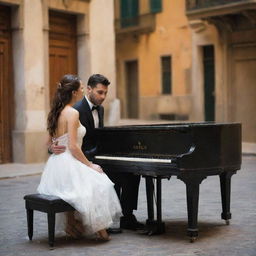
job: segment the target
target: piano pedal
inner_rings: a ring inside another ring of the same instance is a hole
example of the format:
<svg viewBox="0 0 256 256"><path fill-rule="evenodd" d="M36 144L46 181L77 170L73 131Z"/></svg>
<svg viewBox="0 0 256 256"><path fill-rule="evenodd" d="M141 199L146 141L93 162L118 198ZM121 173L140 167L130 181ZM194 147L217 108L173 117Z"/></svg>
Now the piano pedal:
<svg viewBox="0 0 256 256"><path fill-rule="evenodd" d="M146 229L146 233L148 236L157 235L165 233L165 223L163 222L159 223L156 221L150 221L150 223L147 223Z"/></svg>
<svg viewBox="0 0 256 256"><path fill-rule="evenodd" d="M153 230L148 231L148 234L146 235L151 236L155 234Z"/></svg>

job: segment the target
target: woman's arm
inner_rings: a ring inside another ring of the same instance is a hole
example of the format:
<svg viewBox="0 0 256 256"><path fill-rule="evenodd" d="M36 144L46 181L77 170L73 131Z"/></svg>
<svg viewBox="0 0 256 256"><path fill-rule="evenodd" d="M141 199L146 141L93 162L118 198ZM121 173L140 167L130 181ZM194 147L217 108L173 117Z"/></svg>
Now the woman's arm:
<svg viewBox="0 0 256 256"><path fill-rule="evenodd" d="M68 117L67 124L69 140L69 149L73 156L80 161L85 164L89 166L90 166L91 163L85 156L77 143L77 131L79 124L79 115L78 111L72 109L69 114Z"/></svg>
<svg viewBox="0 0 256 256"><path fill-rule="evenodd" d="M67 123L68 121L68 127L69 145L69 149L72 155L77 159L91 168L99 172L103 172L100 166L95 164L94 164L87 159L83 153L80 147L77 143L77 131L79 124L79 113L77 110L73 109L69 113Z"/></svg>

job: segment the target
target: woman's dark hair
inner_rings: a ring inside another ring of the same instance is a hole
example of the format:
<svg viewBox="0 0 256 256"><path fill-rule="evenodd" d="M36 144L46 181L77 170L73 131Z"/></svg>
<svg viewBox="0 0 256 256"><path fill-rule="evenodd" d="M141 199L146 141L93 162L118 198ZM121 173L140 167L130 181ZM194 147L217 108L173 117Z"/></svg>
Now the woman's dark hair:
<svg viewBox="0 0 256 256"><path fill-rule="evenodd" d="M72 92L78 90L80 86L81 81L79 77L75 75L69 74L65 74L62 78L58 84L57 89L51 104L51 109L48 115L47 124L47 129L50 135L54 136L57 129L58 123L58 119L59 117L61 112L67 104L71 101L72 97Z"/></svg>

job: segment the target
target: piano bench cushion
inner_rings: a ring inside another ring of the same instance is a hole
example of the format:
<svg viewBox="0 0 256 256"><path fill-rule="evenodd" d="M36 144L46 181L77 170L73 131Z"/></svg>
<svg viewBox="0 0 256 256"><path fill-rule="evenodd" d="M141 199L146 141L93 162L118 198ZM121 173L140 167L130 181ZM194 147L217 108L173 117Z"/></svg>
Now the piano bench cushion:
<svg viewBox="0 0 256 256"><path fill-rule="evenodd" d="M66 205L67 203L60 198L56 196L51 195L39 194L31 194L24 196L24 198L26 201L35 202L39 202L43 204L50 205L56 204L61 205Z"/></svg>
<svg viewBox="0 0 256 256"><path fill-rule="evenodd" d="M32 210L37 210L41 211L35 206L40 206L41 209L42 207L42 211L45 209L47 213L48 211L49 210L55 212L63 212L73 210L75 210L72 206L60 198L56 196L41 194L31 194L23 196L25 201L26 201L26 208L28 208Z"/></svg>

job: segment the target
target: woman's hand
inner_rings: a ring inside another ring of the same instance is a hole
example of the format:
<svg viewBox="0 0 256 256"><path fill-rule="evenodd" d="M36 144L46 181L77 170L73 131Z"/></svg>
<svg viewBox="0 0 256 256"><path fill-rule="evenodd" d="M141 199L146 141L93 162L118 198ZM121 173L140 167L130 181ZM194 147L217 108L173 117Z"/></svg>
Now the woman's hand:
<svg viewBox="0 0 256 256"><path fill-rule="evenodd" d="M91 168L100 173L103 173L103 169L101 168L102 167L96 164L92 163L88 166Z"/></svg>

